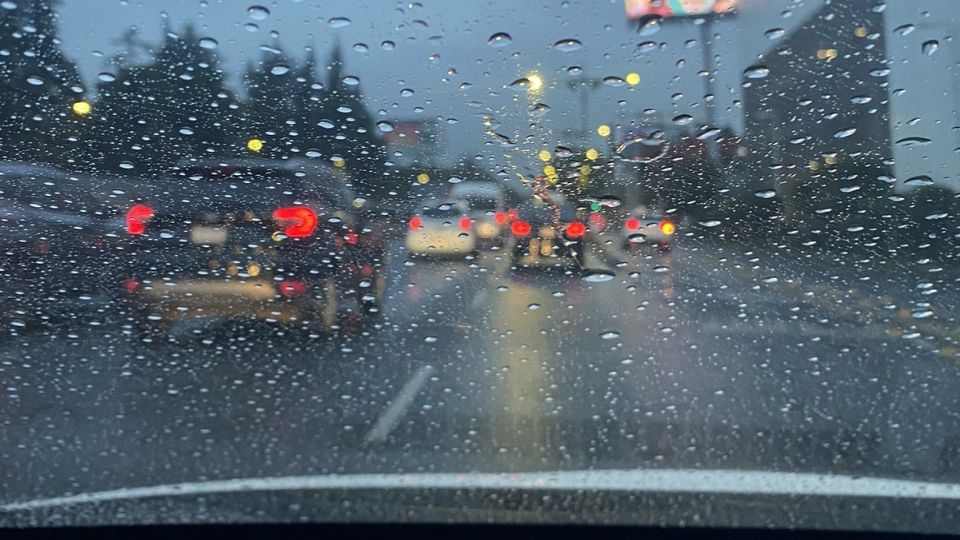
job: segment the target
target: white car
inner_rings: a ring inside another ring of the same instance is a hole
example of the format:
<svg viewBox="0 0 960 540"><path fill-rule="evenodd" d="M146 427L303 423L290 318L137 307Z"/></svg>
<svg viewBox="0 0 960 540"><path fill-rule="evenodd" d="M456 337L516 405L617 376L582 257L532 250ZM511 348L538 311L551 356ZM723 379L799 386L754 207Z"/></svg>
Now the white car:
<svg viewBox="0 0 960 540"><path fill-rule="evenodd" d="M648 244L656 245L662 250L670 249L672 238L676 233L677 227L674 221L651 209L639 207L627 214L622 227L622 233L624 240L624 246L628 248Z"/></svg>
<svg viewBox="0 0 960 540"><path fill-rule="evenodd" d="M409 219L406 237L406 247L411 255L440 255L451 256L472 254L477 248L477 239L472 218L468 215L468 206L460 200L450 202L430 202L422 207L421 211Z"/></svg>

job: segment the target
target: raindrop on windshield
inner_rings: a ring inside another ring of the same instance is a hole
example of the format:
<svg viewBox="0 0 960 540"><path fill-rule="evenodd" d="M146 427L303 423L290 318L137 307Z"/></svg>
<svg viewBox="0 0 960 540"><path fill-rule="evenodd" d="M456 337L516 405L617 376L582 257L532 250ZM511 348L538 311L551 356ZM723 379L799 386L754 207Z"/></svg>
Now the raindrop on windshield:
<svg viewBox="0 0 960 540"><path fill-rule="evenodd" d="M116 80L116 76L114 74L106 72L101 72L103 73L98 74L97 78L101 81L106 82L113 82Z"/></svg>
<svg viewBox="0 0 960 540"><path fill-rule="evenodd" d="M838 131L834 133L833 137L840 139L846 138L852 135L856 132L856 128L850 127Z"/></svg>
<svg viewBox="0 0 960 540"><path fill-rule="evenodd" d="M29 84L36 86L39 86L44 84L44 82L42 78L35 76L30 76L26 79Z"/></svg>
<svg viewBox="0 0 960 540"><path fill-rule="evenodd" d="M487 43L492 47L499 48L504 47L508 45L512 42L512 37L508 34L503 32L494 34L489 38Z"/></svg>
<svg viewBox="0 0 960 540"><path fill-rule="evenodd" d="M213 38L206 37L199 40L199 47L210 50L216 49L220 44Z"/></svg>
<svg viewBox="0 0 960 540"><path fill-rule="evenodd" d="M905 36L911 33L916 29L915 25L911 24L905 24L894 28L894 32L900 36Z"/></svg>
<svg viewBox="0 0 960 540"><path fill-rule="evenodd" d="M258 21L262 21L267 19L270 15L270 11L265 7L259 5L255 5L247 8L247 15L252 19Z"/></svg>
<svg viewBox="0 0 960 540"><path fill-rule="evenodd" d="M384 133L391 132L395 129L392 124L386 121L381 121L376 124L379 130Z"/></svg>
<svg viewBox="0 0 960 540"><path fill-rule="evenodd" d="M603 78L603 84L616 87L623 86L627 83L625 81L623 78L615 76L608 76Z"/></svg>
<svg viewBox="0 0 960 540"><path fill-rule="evenodd" d="M926 138L917 136L918 137L909 137L901 138L894 143L899 146L906 147L924 146L929 144L932 142L931 139Z"/></svg>
<svg viewBox="0 0 960 540"><path fill-rule="evenodd" d="M341 28L350 25L352 21L348 18L344 17L333 17L328 20L328 25L332 28Z"/></svg>
<svg viewBox="0 0 960 540"><path fill-rule="evenodd" d="M770 71L768 67L760 65L756 65L747 68L744 72L744 76L751 79L759 79L767 77L769 75Z"/></svg>
<svg viewBox="0 0 960 540"><path fill-rule="evenodd" d="M581 280L592 283L598 283L611 281L615 277L615 273L609 270L603 269L588 269L584 271Z"/></svg>
<svg viewBox="0 0 960 540"><path fill-rule="evenodd" d="M770 199L776 196L776 190L761 190L754 193L755 196L764 199Z"/></svg>
<svg viewBox="0 0 960 540"><path fill-rule="evenodd" d="M690 124L693 120L693 116L686 114L682 114L675 116L672 120L675 125L681 126Z"/></svg>
<svg viewBox="0 0 960 540"><path fill-rule="evenodd" d="M380 47L382 50L389 51L393 51L395 48L395 43L392 41L386 40L381 43Z"/></svg>
<svg viewBox="0 0 960 540"><path fill-rule="evenodd" d="M773 28L765 32L765 35L768 39L773 40L779 39L785 35L785 30L782 28Z"/></svg>
<svg viewBox="0 0 960 540"><path fill-rule="evenodd" d="M290 71L290 67L286 65L280 64L272 67L270 71L272 75L284 75Z"/></svg>
<svg viewBox="0 0 960 540"><path fill-rule="evenodd" d="M577 50L582 47L582 43L575 39L564 39L558 41L554 43L553 47L557 50L564 52L572 52Z"/></svg>
<svg viewBox="0 0 960 540"><path fill-rule="evenodd" d="M904 185L911 186L927 186L932 185L935 183L930 176L924 175L919 175L911 177L904 181Z"/></svg>
<svg viewBox="0 0 960 540"><path fill-rule="evenodd" d="M360 53L367 53L369 50L369 46L364 43L355 43L353 46L353 50Z"/></svg>
<svg viewBox="0 0 960 540"><path fill-rule="evenodd" d="M922 53L927 56L933 55L939 48L939 42L936 40L927 40L922 45Z"/></svg>
<svg viewBox="0 0 960 540"><path fill-rule="evenodd" d="M342 82L347 85L350 86L354 86L359 85L360 81L358 77L352 76L346 76L342 78Z"/></svg>

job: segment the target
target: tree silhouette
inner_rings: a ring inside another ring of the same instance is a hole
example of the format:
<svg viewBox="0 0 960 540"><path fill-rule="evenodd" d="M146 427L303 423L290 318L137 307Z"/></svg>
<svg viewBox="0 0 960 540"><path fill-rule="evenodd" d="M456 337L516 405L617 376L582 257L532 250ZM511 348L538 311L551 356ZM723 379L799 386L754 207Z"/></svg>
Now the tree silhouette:
<svg viewBox="0 0 960 540"><path fill-rule="evenodd" d="M7 52L0 56L0 104L3 112L0 118L0 152L5 160L40 161L59 164L66 163L65 151L70 147L70 138L76 139L80 127L71 111L72 103L82 98L84 92L75 64L64 56L60 48L57 34L55 6L60 2L48 0L20 0L14 9L0 9L0 50Z"/></svg>

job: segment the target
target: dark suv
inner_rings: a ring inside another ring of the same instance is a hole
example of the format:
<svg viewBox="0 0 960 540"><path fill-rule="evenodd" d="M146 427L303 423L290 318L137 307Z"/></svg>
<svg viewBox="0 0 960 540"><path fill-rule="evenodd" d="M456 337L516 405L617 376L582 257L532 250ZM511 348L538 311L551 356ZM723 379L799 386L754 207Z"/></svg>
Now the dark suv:
<svg viewBox="0 0 960 540"><path fill-rule="evenodd" d="M126 252L126 278L123 283L137 327L159 333L180 319L233 318L291 324L319 333L332 329L344 307L368 315L378 312L383 292L384 247L379 236L366 226L355 208L349 177L337 170L308 161L233 160L205 162L185 161L167 177L150 183L128 209L125 218L126 238L118 248Z"/></svg>

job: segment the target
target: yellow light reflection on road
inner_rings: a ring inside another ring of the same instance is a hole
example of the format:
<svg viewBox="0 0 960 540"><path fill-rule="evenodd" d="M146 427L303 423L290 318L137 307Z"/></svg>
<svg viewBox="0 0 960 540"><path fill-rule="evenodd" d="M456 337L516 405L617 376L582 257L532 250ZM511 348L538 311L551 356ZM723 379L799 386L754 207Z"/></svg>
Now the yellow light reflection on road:
<svg viewBox="0 0 960 540"><path fill-rule="evenodd" d="M260 152L263 147L263 141L257 138L252 138L247 141L247 149L253 152Z"/></svg>
<svg viewBox="0 0 960 540"><path fill-rule="evenodd" d="M544 83L542 78L537 72L533 72L529 74L526 77L529 82L528 92L537 93L541 91Z"/></svg>

